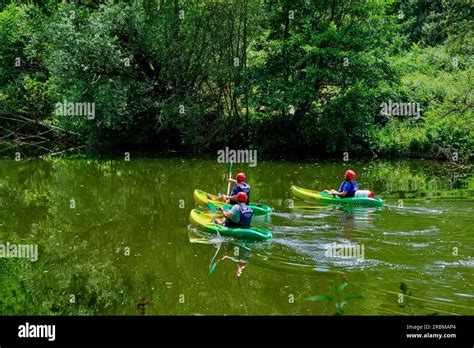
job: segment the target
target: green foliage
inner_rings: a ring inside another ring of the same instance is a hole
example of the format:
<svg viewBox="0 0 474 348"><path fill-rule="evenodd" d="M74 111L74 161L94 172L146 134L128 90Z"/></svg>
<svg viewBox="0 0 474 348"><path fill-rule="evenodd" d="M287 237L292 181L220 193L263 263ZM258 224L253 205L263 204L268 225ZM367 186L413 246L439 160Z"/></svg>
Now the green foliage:
<svg viewBox="0 0 474 348"><path fill-rule="evenodd" d="M251 108L256 111L252 118L252 127L256 127L255 138L266 129L270 130L264 140L257 138L251 139L271 152L284 151L288 154L297 150L307 154L316 151L331 153L349 149L363 151L369 140L370 126L373 122L374 97L381 94L380 84L391 79L390 70L384 51L377 47L378 40L389 40L390 28L382 25L383 7L357 0L347 8L329 1L308 4L300 2L279 1L273 9L268 29L255 45L259 55L255 62L246 72L248 88L252 90L250 97ZM296 13L294 19L287 18L290 9Z"/></svg>
<svg viewBox="0 0 474 348"><path fill-rule="evenodd" d="M2 44L0 48L0 63L3 67L0 71L0 87L1 115L21 115L36 119L43 119L50 109L49 101L47 99L47 72L43 64L41 48L38 43L41 39L41 33L44 28L44 19L33 9L11 5L0 13L0 40Z"/></svg>
<svg viewBox="0 0 474 348"><path fill-rule="evenodd" d="M21 264L13 262L7 259L0 262L0 273L2 276L0 291L0 314L3 315L16 315L14 314L24 313L24 303L26 302L27 294L26 288L24 280L26 262Z"/></svg>
<svg viewBox="0 0 474 348"><path fill-rule="evenodd" d="M474 131L473 114L473 80L472 58L464 56L453 57L445 47L431 47L423 49L416 48L397 61L396 69L402 74L401 84L395 92L392 99L399 100L406 100L421 103L421 120L405 119L394 117L389 118L384 126L379 127L375 134L374 151L382 155L424 157L443 157L446 152L459 154L460 159L468 159L474 156L473 136Z"/></svg>
<svg viewBox="0 0 474 348"><path fill-rule="evenodd" d="M316 295L305 299L308 301L336 301L336 311L335 316L343 316L344 314L346 304L350 301L359 300L365 299L362 295L352 294L344 296L343 294L348 287L348 283L340 283L342 284L335 283L330 286L330 291L331 289L333 294Z"/></svg>
<svg viewBox="0 0 474 348"><path fill-rule="evenodd" d="M391 5L391 13L397 15L397 21L400 26L400 34L407 38L406 42L407 48L411 43L420 44L424 46L436 46L452 39L462 46L466 43L465 38L472 36L472 2L468 0L450 1L452 0L433 0L429 1L421 0L396 0Z"/></svg>
<svg viewBox="0 0 474 348"><path fill-rule="evenodd" d="M125 2L105 1L57 2L53 1L23 1L2 5L0 15L0 84L1 120L0 137L8 144L33 146L43 150L52 144L60 147L65 141L106 147L135 146L156 150L171 149L192 152L209 152L224 146L257 148L263 153L279 156L311 156L334 155L344 151L385 156L436 156L440 148L458 152L463 159L473 157L472 130L472 5L467 0L451 2L447 0L341 1L253 0L218 2L183 0L174 2L133 0ZM387 100L420 102L423 109L422 120L395 120L379 115L380 103ZM95 103L95 119L55 115L55 104L62 101ZM18 58L22 66L14 66Z"/></svg>

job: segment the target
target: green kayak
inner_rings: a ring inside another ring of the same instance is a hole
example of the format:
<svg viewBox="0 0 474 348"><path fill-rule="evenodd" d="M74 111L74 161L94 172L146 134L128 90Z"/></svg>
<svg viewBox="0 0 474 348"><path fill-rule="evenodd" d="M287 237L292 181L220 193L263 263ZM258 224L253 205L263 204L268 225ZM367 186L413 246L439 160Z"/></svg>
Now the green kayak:
<svg viewBox="0 0 474 348"><path fill-rule="evenodd" d="M217 200L218 197L216 195L210 194L211 199L206 198L208 194L204 191L196 189L194 192L194 198L196 203L201 204L207 206L209 201L213 204L218 207L222 207L226 210L230 209L231 205ZM268 205L250 202L249 206L253 211L255 216L258 216L271 214L272 208Z"/></svg>
<svg viewBox="0 0 474 348"><path fill-rule="evenodd" d="M222 214L216 213L208 213L195 209L193 209L190 214L190 221L193 226L197 227L201 230L208 233L237 238L242 239L254 240L258 240L262 241L271 239L273 236L271 232L267 230L263 229L251 228L247 229L239 228L231 228L219 225L213 222L212 219L214 217L221 217L222 219Z"/></svg>
<svg viewBox="0 0 474 348"><path fill-rule="evenodd" d="M365 197L357 197L345 198L337 197L323 192L319 192L307 189L296 186L291 187L293 195L301 199L319 202L327 204L342 205L352 206L371 207L380 207L384 205L384 201L378 197L371 198Z"/></svg>

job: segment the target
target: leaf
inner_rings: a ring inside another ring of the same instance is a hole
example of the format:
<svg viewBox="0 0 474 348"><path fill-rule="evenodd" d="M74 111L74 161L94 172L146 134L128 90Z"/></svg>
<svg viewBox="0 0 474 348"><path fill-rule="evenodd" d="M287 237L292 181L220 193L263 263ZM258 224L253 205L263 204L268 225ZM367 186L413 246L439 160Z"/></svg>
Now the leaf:
<svg viewBox="0 0 474 348"><path fill-rule="evenodd" d="M341 293L342 292L347 288L348 284L349 283L344 283L342 284L332 284L330 288L337 293Z"/></svg>
<svg viewBox="0 0 474 348"><path fill-rule="evenodd" d="M357 294L353 294L349 295L344 298L343 297L343 301L347 302L349 301L356 300L360 300L364 299L364 296Z"/></svg>
<svg viewBox="0 0 474 348"><path fill-rule="evenodd" d="M311 301L331 301L335 299L328 294L324 294L326 295L318 295L312 296L308 298L307 298L304 300Z"/></svg>

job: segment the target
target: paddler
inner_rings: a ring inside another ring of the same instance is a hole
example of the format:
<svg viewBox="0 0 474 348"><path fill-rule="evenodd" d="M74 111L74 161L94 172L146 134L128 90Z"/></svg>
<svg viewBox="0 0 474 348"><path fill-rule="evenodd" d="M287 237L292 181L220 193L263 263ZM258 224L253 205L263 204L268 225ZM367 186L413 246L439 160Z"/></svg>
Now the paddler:
<svg viewBox="0 0 474 348"><path fill-rule="evenodd" d="M345 181L342 182L340 186L338 191L334 190L335 189L327 190L322 191L324 192L333 195L338 196L343 198L347 198L354 197L355 193L358 189L358 185L356 181L355 183L356 174L354 171L349 169L345 173Z"/></svg>
<svg viewBox="0 0 474 348"><path fill-rule="evenodd" d="M253 213L253 210L247 205L248 197L245 192L238 192L235 196L236 202L229 211L223 211L222 207L218 207L219 211L221 211L225 219L224 221L215 217L212 222L222 225L226 227L235 228L250 228L251 221Z"/></svg>
<svg viewBox="0 0 474 348"><path fill-rule="evenodd" d="M245 173L239 173L236 175L236 179L230 178L228 180L229 183L233 183L234 185L232 192L230 196L220 195L217 199L218 201L227 202L231 204L235 204L237 202L235 196L240 192L245 192L248 198L246 202L248 205L251 190L250 186L246 181L246 177ZM207 198L212 200L212 198L208 193Z"/></svg>

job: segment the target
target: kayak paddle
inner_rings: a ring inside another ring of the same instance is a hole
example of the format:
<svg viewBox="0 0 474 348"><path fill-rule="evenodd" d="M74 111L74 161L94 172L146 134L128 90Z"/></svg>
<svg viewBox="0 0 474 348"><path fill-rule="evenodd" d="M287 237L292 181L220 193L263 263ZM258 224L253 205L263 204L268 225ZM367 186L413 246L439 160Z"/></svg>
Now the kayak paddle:
<svg viewBox="0 0 474 348"><path fill-rule="evenodd" d="M208 201L207 204L209 208L211 211L212 212L216 212L218 210L217 206L210 201Z"/></svg>
<svg viewBox="0 0 474 348"><path fill-rule="evenodd" d="M230 161L229 175L229 179L232 178L232 167L233 163L231 162ZM227 195L228 197L230 193L230 188L231 184L232 183L228 182Z"/></svg>
<svg viewBox="0 0 474 348"><path fill-rule="evenodd" d="M208 275L210 276L215 270L217 266L217 264L221 261L225 259L230 259L234 261L234 262L238 262L232 258L227 256L223 256L212 264L209 270L209 271Z"/></svg>
<svg viewBox="0 0 474 348"><path fill-rule="evenodd" d="M209 276L213 273L217 266L218 261L217 261L213 263L209 270L208 274Z"/></svg>
<svg viewBox="0 0 474 348"><path fill-rule="evenodd" d="M219 252L222 245L222 242L219 242L214 245L216 248L217 249L216 252L211 260L211 263L210 263L208 275L210 276L215 270L217 266L217 264L220 260L220 259L214 262ZM217 235L220 239L221 237L218 231L217 230Z"/></svg>
<svg viewBox="0 0 474 348"><path fill-rule="evenodd" d="M211 212L215 212L218 211L218 206L213 203L210 201L209 200L207 204L208 206L211 211ZM223 209L224 210L228 210L232 207L228 204L226 204L222 207Z"/></svg>

